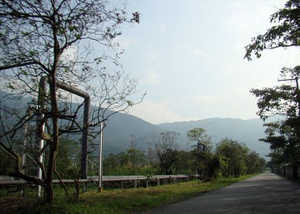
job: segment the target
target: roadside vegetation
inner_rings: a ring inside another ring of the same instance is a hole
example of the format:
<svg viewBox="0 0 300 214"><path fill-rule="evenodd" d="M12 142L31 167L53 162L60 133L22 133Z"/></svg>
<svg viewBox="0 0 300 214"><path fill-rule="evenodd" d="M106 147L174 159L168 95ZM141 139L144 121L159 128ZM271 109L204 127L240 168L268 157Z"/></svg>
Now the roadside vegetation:
<svg viewBox="0 0 300 214"><path fill-rule="evenodd" d="M203 128L194 128L186 134L193 144L190 150L179 149L175 142L178 136L177 132L165 132L156 137L149 147L148 153L135 148L134 144L126 151L116 154L111 154L104 159L104 175L144 175L150 178L154 175L168 175L185 174L198 179L191 181L145 188L142 182L136 190L125 185L125 189L119 189L119 183L105 183L103 192L99 193L96 184L88 184L87 192L82 193L80 184L72 184L62 187L58 185L54 186L54 200L52 204L47 204L44 200L36 198L36 188L26 188L26 197L19 197L18 193L8 194L5 188L0 188L0 203L3 213L35 214L40 213L64 213L68 214L91 213L134 213L166 205L197 196L206 192L226 186L249 177L264 170L266 161L243 144L228 138L222 140L214 146ZM57 157L56 169L62 179L78 180L80 173L80 156L75 142L71 140L61 139L61 144ZM0 158L4 164L0 166L2 174L12 174L14 169L9 163L10 159L4 153ZM89 175L98 175L98 167L99 163L91 158L88 167ZM27 169L34 169L34 163L27 162Z"/></svg>
<svg viewBox="0 0 300 214"><path fill-rule="evenodd" d="M266 137L260 140L270 144L271 153L269 155L271 158L271 166L274 171L287 176L286 167L290 168L289 177L298 178L299 174L298 170L299 166L300 148L300 91L299 87L300 69L300 65L291 68L285 67L281 68L278 81L281 84L271 87L266 87L259 89L252 89L250 92L258 99L257 106L259 110L257 113L263 121L274 116L280 116L277 121L264 123ZM285 49L291 47L299 47L299 32L300 0L288 0L285 4L284 8L280 9L270 16L270 22L274 25L264 33L252 38L251 43L245 47L246 51L244 58L252 60L253 56L260 59L264 50L271 50L281 48Z"/></svg>
<svg viewBox="0 0 300 214"><path fill-rule="evenodd" d="M153 136L147 151L139 150L135 141L126 151L106 156L103 165L104 175L145 175L150 177L155 174L166 175L179 174L196 175L200 180L183 183L148 188L128 189L110 189L98 194L96 189L80 194L78 188L64 186L64 190L53 185L53 179L68 179L77 180L92 175L98 175L98 164L94 148L87 149L88 137L96 139L103 129L98 127L111 116L119 111L125 111L142 100L131 101L138 81L127 76L119 59L123 51L115 40L121 33L120 27L126 24L134 25L140 22L139 12L127 13L125 5L112 6L107 1L97 0L75 1L60 0L48 2L16 0L16 1L0 1L1 21L0 46L2 53L0 57L1 84L0 131L0 175L11 175L43 187L45 197L40 201L32 197L0 197L1 211L8 213L132 213L183 200L232 183L245 178L245 175L262 172L266 164L265 160L241 142L226 138L214 144L203 128L195 126L185 134L193 146L186 150L180 149L177 143L179 133L168 131ZM270 155L274 169L289 165L293 170L293 177L298 178L300 147L300 91L299 87L300 65L293 68L282 68L280 72L280 85L270 88L254 89L250 92L258 98L258 116L264 120L276 115L280 115L281 120L265 124L266 136L261 140L270 144L271 151ZM273 14L270 21L275 25L264 33L253 38L246 48L245 58L251 60L253 56L260 58L263 50L299 46L299 19L300 0L288 0L284 8ZM78 112L89 105L90 99L99 104L97 109L91 109L91 118L78 118ZM81 97L79 107L72 106L71 94L76 94ZM76 134L82 134L81 142L70 138ZM90 85L91 80L97 81L95 87ZM29 98L25 104L21 105L24 97ZM101 54L94 52L95 49L104 50ZM37 178L37 168L42 170ZM112 114L107 115L107 110L111 110ZM68 86L77 84L78 88ZM86 93L78 91L81 87Z"/></svg>
<svg viewBox="0 0 300 214"><path fill-rule="evenodd" d="M45 213L56 214L73 214L86 213L91 214L108 213L123 214L136 213L174 203L204 194L209 191L221 188L242 180L246 179L255 175L255 174L238 177L240 178L221 178L214 181L206 182L197 180L186 182L159 186L146 188L130 189L115 189L105 190L101 193L98 193L97 188L90 189L87 193L81 194L78 201L66 201L61 189L55 189L56 199L52 205L47 205L40 203L37 199L27 198L4 198L0 199L0 202L2 213L13 214L41 214Z"/></svg>

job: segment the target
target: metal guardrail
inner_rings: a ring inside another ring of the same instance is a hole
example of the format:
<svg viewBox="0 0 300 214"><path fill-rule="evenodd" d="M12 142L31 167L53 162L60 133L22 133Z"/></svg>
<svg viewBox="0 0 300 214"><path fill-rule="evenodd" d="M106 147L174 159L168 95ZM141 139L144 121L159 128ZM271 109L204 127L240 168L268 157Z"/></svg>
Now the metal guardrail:
<svg viewBox="0 0 300 214"><path fill-rule="evenodd" d="M152 180L177 179L190 179L190 177L195 177L195 175L190 176L188 175L159 175L149 176L135 175L133 176L103 176L102 178L103 182L125 181L133 181L138 180L136 181L148 180ZM28 181L22 180L17 180L12 177L8 176L0 176L0 186L11 185L33 184L34 183ZM79 179L78 182L82 183L93 182L97 182L98 180L98 176L90 176L86 179ZM75 181L74 180L76 179L62 179L63 183L74 183ZM55 184L59 184L61 182L58 180L53 180L54 185Z"/></svg>
<svg viewBox="0 0 300 214"><path fill-rule="evenodd" d="M191 177L188 175L162 175L146 176L138 175L136 176L103 176L102 180L104 181L102 182L124 181L131 181L138 180L136 181L149 180L153 180L174 179L188 179ZM22 180L16 180L12 177L8 176L0 176L0 186L11 185L34 184L33 183L28 181ZM90 176L86 179L79 179L78 182L82 183L93 182L97 182L98 180L98 176ZM74 179L62 179L63 183L74 183ZM55 184L59 184L61 182L58 180L53 180L54 185Z"/></svg>
<svg viewBox="0 0 300 214"><path fill-rule="evenodd" d="M176 182L179 180L189 180L191 176L192 177L195 177L195 175L190 176L188 175L161 175L147 176L138 175L134 176L104 176L102 177L102 181L103 183L108 182L106 183L113 182L120 182L120 188L124 188L124 182L133 182L134 186L136 189L138 185L138 181L144 181L146 185L146 187L148 187L150 182L151 183L155 182L159 186L161 183L161 181L166 181L167 183ZM14 192L22 190L22 194L24 194L25 188L25 186L30 185L35 185L34 183L20 179L21 180L17 180L12 177L8 176L0 176L0 187L5 187L10 188L14 186L15 188ZM77 180L73 179L63 179L62 182L66 184L70 184L75 183L75 181L79 182L80 183L93 183L98 182L98 176L90 176L86 179L81 179ZM60 180L53 180L53 184L60 184Z"/></svg>

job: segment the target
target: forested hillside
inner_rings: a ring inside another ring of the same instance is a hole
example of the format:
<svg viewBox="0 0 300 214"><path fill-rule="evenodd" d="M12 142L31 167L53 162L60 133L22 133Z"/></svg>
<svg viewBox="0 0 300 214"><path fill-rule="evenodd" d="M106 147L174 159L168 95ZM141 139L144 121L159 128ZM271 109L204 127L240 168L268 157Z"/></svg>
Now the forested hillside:
<svg viewBox="0 0 300 214"><path fill-rule="evenodd" d="M193 143L188 141L186 134L189 130L198 127L204 128L214 144L225 138L229 138L237 141L240 143L245 143L250 149L259 153L262 158L269 153L269 144L259 141L259 139L264 137L264 133L263 122L258 119L245 120L228 118L213 118L194 121L183 122L167 123L156 125L150 123L132 115L124 113L118 113L109 117L106 122L106 126L104 130L104 155L106 156L111 153L118 153L124 151L133 145L138 149L143 150L147 150L149 145L154 143L156 136L163 132L170 131L176 131L179 135L176 143L178 144L181 149L190 150ZM26 109L27 103L30 102L31 98L27 97L20 100L20 109ZM76 140L80 139L81 135L73 135L68 137ZM83 118L83 111L78 111L78 118ZM92 139L95 144L99 143L99 139ZM78 105L74 103L72 107L76 109ZM4 100L4 102L9 102L9 100ZM109 110L107 114L111 113ZM8 103L2 103L5 105Z"/></svg>

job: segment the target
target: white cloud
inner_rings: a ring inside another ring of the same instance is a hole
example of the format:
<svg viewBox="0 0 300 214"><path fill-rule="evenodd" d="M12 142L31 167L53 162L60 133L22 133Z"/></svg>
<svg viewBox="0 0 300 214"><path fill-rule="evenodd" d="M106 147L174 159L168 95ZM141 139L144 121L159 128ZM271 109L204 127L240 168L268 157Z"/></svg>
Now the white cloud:
<svg viewBox="0 0 300 214"><path fill-rule="evenodd" d="M66 61L75 60L76 60L78 52L78 47L76 46L71 46L68 48L63 52L62 59Z"/></svg>
<svg viewBox="0 0 300 214"><path fill-rule="evenodd" d="M166 122L185 121L188 119L184 118L172 111L166 102L164 102L144 101L144 102L129 109L129 114L136 116L144 120L154 124L158 124Z"/></svg>
<svg viewBox="0 0 300 214"><path fill-rule="evenodd" d="M206 55L206 53L200 49L199 48L195 48L194 51L194 55L197 57L201 57Z"/></svg>
<svg viewBox="0 0 300 214"><path fill-rule="evenodd" d="M140 84L145 84L156 85L154 86L160 85L161 69L162 71L161 67L163 63L162 58L160 54L155 52L149 52L145 54L147 64L145 65L146 69L141 79Z"/></svg>
<svg viewBox="0 0 300 214"><path fill-rule="evenodd" d="M154 52L148 52L145 54L147 59L149 62L150 63L153 65L154 63L154 65L158 65L162 64L162 57L160 53Z"/></svg>
<svg viewBox="0 0 300 214"><path fill-rule="evenodd" d="M184 43L186 44L182 44L180 49L181 49L185 52L188 54L186 55L190 55L197 58L205 56L209 55L208 54L200 48L192 44Z"/></svg>
<svg viewBox="0 0 300 214"><path fill-rule="evenodd" d="M159 23L158 27L159 31L159 32L163 34L167 32L167 28L166 24L162 23Z"/></svg>
<svg viewBox="0 0 300 214"><path fill-rule="evenodd" d="M193 95L195 96L190 96L186 98L188 100L195 103L202 103L200 104L207 103L213 103L217 101L218 99L218 97L214 96L210 96L206 95L208 96L202 95Z"/></svg>
<svg viewBox="0 0 300 214"><path fill-rule="evenodd" d="M144 76L143 78L142 76L141 83L143 84L160 85L160 75L157 71L157 68L156 67L153 67L149 68L149 69Z"/></svg>

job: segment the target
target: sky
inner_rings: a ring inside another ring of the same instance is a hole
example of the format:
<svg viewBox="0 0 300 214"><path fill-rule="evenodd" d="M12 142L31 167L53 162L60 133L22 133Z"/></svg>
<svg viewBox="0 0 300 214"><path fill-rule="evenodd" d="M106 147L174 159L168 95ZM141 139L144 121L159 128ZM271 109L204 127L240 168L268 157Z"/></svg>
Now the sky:
<svg viewBox="0 0 300 214"><path fill-rule="evenodd" d="M295 67L300 59L300 50L296 48L271 50L265 50L259 60L254 57L251 62L243 58L245 51L244 47L251 42L251 38L264 33L272 26L269 19L271 14L283 7L286 1L280 0L213 0L209 1L199 0L127 0L127 9L129 13L138 11L141 15L140 24L122 26L122 34L117 40L126 51L121 57L124 69L133 77L139 80L136 92L133 99L138 100L146 91L147 93L142 103L129 109L129 113L153 124L197 120L209 118L234 118L247 119L258 118L256 104L257 100L249 91L253 88L274 87L277 83L281 67Z"/></svg>

